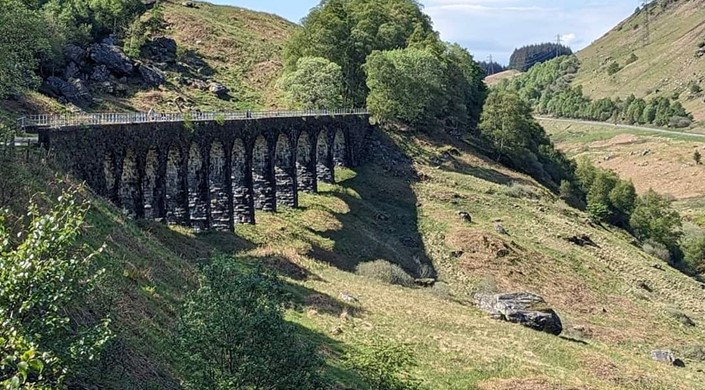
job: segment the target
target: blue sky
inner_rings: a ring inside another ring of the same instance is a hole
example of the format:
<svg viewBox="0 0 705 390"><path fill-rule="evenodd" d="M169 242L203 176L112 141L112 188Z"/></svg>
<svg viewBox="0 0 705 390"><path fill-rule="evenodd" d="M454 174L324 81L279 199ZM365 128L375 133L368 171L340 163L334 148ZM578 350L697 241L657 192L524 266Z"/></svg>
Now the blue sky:
<svg viewBox="0 0 705 390"><path fill-rule="evenodd" d="M496 61L506 64L514 48L528 44L557 41L557 35L575 51L580 50L598 38L632 13L641 1L638 0L422 0L426 13L432 17L435 29L439 31L444 40L459 43L470 50L477 60L486 60L491 54ZM234 5L246 8L274 13L297 23L313 7L318 4L319 0L213 0L218 3Z"/></svg>

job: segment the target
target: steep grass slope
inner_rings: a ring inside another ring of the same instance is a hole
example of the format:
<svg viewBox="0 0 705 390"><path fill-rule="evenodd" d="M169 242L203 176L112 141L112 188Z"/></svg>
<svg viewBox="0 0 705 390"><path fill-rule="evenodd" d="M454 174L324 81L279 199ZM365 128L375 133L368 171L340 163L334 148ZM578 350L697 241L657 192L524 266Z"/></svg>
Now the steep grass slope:
<svg viewBox="0 0 705 390"><path fill-rule="evenodd" d="M178 61L191 65L187 68L197 78L205 78L225 85L230 91L231 100L222 100L210 92L179 84L178 79L184 76L184 71L169 73L169 85L165 88L137 93L126 101L119 101L114 104L126 104L136 109L147 110L151 107L174 109L169 103L179 99L203 111L216 110L277 107L278 97L274 83L281 73L283 45L295 28L294 24L275 15L257 12L236 7L196 2L194 8L182 6L179 2L164 2L162 8L168 26L165 35L174 39L178 46Z"/></svg>
<svg viewBox="0 0 705 390"><path fill-rule="evenodd" d="M164 112L175 112L180 109L197 109L204 111L282 108L283 104L275 85L283 69L282 57L284 44L296 28L295 24L275 15L247 10L239 7L215 5L207 3L193 2L194 7L187 7L176 1L162 1L160 5L167 26L163 33L165 37L173 38L177 44L176 63L165 68L166 83L158 88L144 88L137 78L128 83L124 94L109 94L97 89L92 91L96 101L87 111L101 112L148 111L152 109ZM33 91L16 99L0 100L0 115L18 116L24 113L51 112L63 112L67 109L55 100ZM206 89L210 82L217 82L227 87L230 92L224 100ZM206 84L204 90L191 85L191 80L199 80Z"/></svg>
<svg viewBox="0 0 705 390"><path fill-rule="evenodd" d="M497 165L476 154L470 146L439 136L394 131L377 134L367 164L354 170L338 170L338 185L323 185L320 195L301 194L301 209L259 214L257 226L237 226L236 233L194 235L187 230L125 220L114 208L88 194L95 207L89 217L84 240L94 245L107 241L108 249L100 261L110 271L102 287L98 307L111 314L117 337L91 379L105 388L179 388L179 377L172 342L179 305L187 291L194 287L197 265L216 253L225 253L243 264L261 263L283 275L295 299L287 317L318 343L328 362L327 376L341 388L361 388L361 378L343 368L339 358L342 351L382 338L408 345L420 362L414 373L432 389L692 389L705 387L704 363L697 352L705 343L703 285L670 269L633 246L625 233L586 223L586 215L571 209L528 178ZM566 330L560 338L490 319L470 304L474 291L531 291L543 295L563 320ZM354 274L357 263L385 258L412 271L431 260L440 280L434 288L400 288ZM680 369L650 361L649 352L656 348L675 348L685 357L687 368ZM575 234L588 234L598 247L578 247L564 239ZM339 298L343 291L360 301L351 305ZM459 210L472 214L472 224L458 217ZM697 323L693 328L682 323L683 314ZM509 235L497 234L495 224L500 222ZM30 181L44 170L27 174Z"/></svg>
<svg viewBox="0 0 705 390"><path fill-rule="evenodd" d="M705 41L705 8L700 0L680 0L663 9L656 2L652 2L650 17L650 43L646 46L642 45L645 32L646 12L642 11L631 16L605 35L577 54L582 64L574 84L583 86L584 93L593 98L612 97L625 97L632 93L639 97L658 95L669 96L677 96L687 110L694 114L696 120L701 121L705 119L705 104L702 93L691 94L689 84L694 83L705 90L705 56L695 57L700 44ZM624 68L612 76L607 74L607 67L615 61ZM633 54L639 59L628 65L627 60Z"/></svg>

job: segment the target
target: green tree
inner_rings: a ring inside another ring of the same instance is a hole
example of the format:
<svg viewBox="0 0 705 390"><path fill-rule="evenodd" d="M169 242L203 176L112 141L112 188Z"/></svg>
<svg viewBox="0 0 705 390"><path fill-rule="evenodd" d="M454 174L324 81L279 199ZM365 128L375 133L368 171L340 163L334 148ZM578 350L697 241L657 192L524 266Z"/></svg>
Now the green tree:
<svg viewBox="0 0 705 390"><path fill-rule="evenodd" d="M480 129L483 135L492 141L496 151L501 155L507 156L520 154L523 149L528 147L535 129L538 125L532 117L531 107L516 94L504 92L492 92L485 103L481 118Z"/></svg>
<svg viewBox="0 0 705 390"><path fill-rule="evenodd" d="M81 231L87 206L77 200L75 191L64 193L48 214L42 214L34 203L30 205L28 216L31 221L26 231L20 233L18 242L14 241L5 224L5 215L0 214L0 386L4 389L35 388L60 388L66 376L76 375L83 365L91 363L111 336L108 319L79 324L69 318L70 308L87 297L102 271L95 271L93 263L99 252L77 246L75 242Z"/></svg>
<svg viewBox="0 0 705 390"><path fill-rule="evenodd" d="M609 193L609 197L610 203L615 212L613 224L623 227L628 227L629 223L629 219L634 209L637 196L635 188L632 181L618 180L613 189Z"/></svg>
<svg viewBox="0 0 705 390"><path fill-rule="evenodd" d="M483 81L484 75L483 71L467 50L456 44L446 44L446 48L441 57L444 64L445 76L443 97L445 97L443 117L449 126L455 128L464 128L477 126L487 92L486 86Z"/></svg>
<svg viewBox="0 0 705 390"><path fill-rule="evenodd" d="M693 270L699 273L705 272L705 235L701 235L687 238L683 245L684 259L686 263Z"/></svg>
<svg viewBox="0 0 705 390"><path fill-rule="evenodd" d="M178 347L189 389L317 389L322 387L320 372L323 362L312 344L301 337L295 326L283 320L283 288L275 277L257 272L241 272L231 258L217 257L203 271L200 288L189 296L183 308L179 326Z"/></svg>
<svg viewBox="0 0 705 390"><path fill-rule="evenodd" d="M27 88L32 88L38 86L38 79L35 73L38 63L39 56L49 48L48 34L38 13L27 8L22 2L14 0L3 0L0 4L0 99L6 98L9 94L19 92Z"/></svg>
<svg viewBox="0 0 705 390"><path fill-rule="evenodd" d="M351 105L365 105L368 92L366 82L366 76L362 66L367 61L367 57L375 51L385 51L410 47L421 48L433 46L442 51L437 34L433 31L430 17L422 12L419 3L414 0L388 0L380 1L358 0L325 0L313 9L302 21L302 25L287 43L285 50L285 66L288 70L295 69L298 61L301 57L323 57L341 66L344 84L343 93L345 101Z"/></svg>
<svg viewBox="0 0 705 390"><path fill-rule="evenodd" d="M436 117L442 109L438 104L439 99L443 99L443 65L437 56L427 50L411 48L371 53L364 67L367 73L367 85L370 91L367 100L367 107L371 114L382 120L399 121L411 124L427 123Z"/></svg>
<svg viewBox="0 0 705 390"><path fill-rule="evenodd" d="M663 244L673 252L677 249L678 243L682 235L681 229L682 221L678 212L673 209L669 200L650 189L647 193L641 196L637 199L635 208L630 219L630 225L633 230L636 237L643 241L650 240Z"/></svg>
<svg viewBox="0 0 705 390"><path fill-rule="evenodd" d="M343 103L342 96L342 72L340 66L324 58L316 57L302 57L297 62L296 69L285 74L279 81L279 86L284 92L291 105L297 108L310 109L328 109L341 108Z"/></svg>
<svg viewBox="0 0 705 390"><path fill-rule="evenodd" d="M587 194L587 209L593 218L599 221L609 222L609 218L614 214L612 204L610 200L610 194L616 186L618 179L614 174L608 171L598 170Z"/></svg>

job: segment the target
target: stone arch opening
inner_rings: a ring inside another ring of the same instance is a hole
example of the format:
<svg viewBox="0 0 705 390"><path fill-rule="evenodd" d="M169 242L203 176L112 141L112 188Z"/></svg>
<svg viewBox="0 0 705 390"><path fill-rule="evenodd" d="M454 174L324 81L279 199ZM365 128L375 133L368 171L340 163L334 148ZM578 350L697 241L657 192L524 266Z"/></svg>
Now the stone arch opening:
<svg viewBox="0 0 705 390"><path fill-rule="evenodd" d="M252 166L252 172L254 199L255 208L266 211L276 211L276 204L275 185L273 172L272 159L267 141L261 134L256 140L253 147Z"/></svg>
<svg viewBox="0 0 705 390"><path fill-rule="evenodd" d="M297 184L299 189L306 192L316 192L316 174L315 159L312 155L312 147L309 133L304 131L299 136L296 147L297 148L296 157Z"/></svg>
<svg viewBox="0 0 705 390"><path fill-rule="evenodd" d="M229 203L229 175L225 150L221 142L217 141L212 143L210 150L209 167L208 173L209 177L210 207L210 225L214 230L221 231L232 231L232 221Z"/></svg>
<svg viewBox="0 0 705 390"><path fill-rule="evenodd" d="M179 147L174 145L170 147L167 155L165 185L166 211L166 219L168 224L186 224L188 219L187 217L186 198L183 184L184 180L182 171L183 161L182 153Z"/></svg>
<svg viewBox="0 0 705 390"><path fill-rule="evenodd" d="M117 190L116 186L118 185L117 178L120 173L118 173L116 157L112 151L107 151L105 154L103 167L104 171L105 183L105 193L108 198L115 203L119 203L116 196Z"/></svg>
<svg viewBox="0 0 705 390"><path fill-rule="evenodd" d="M189 149L187 167L188 208L190 224L192 228L198 232L204 231L208 229L208 194L203 194L203 182L207 179L200 146L196 143L192 143Z"/></svg>
<svg viewBox="0 0 705 390"><path fill-rule="evenodd" d="M327 131L323 130L318 134L316 148L317 163L316 168L317 176L317 180L328 183L333 183L333 168L332 159L329 140Z"/></svg>
<svg viewBox="0 0 705 390"><path fill-rule="evenodd" d="M275 168L276 190L277 203L289 207L293 208L297 207L297 199L296 176L294 147L293 149L288 137L281 133L278 137L275 149Z"/></svg>
<svg viewBox="0 0 705 390"><path fill-rule="evenodd" d="M333 161L335 166L348 166L347 151L347 144L345 134L341 129L336 130L333 145Z"/></svg>
<svg viewBox="0 0 705 390"><path fill-rule="evenodd" d="M158 217L158 214L156 204L156 197L157 191L156 187L158 167L158 152L154 149L150 149L147 153L145 158L144 175L142 182L142 189L144 212L144 218L149 219L154 219Z"/></svg>
<svg viewBox="0 0 705 390"><path fill-rule="evenodd" d="M140 195L140 187L137 160L135 152L131 149L128 149L125 154L123 161L120 182L120 186L118 195L119 199L119 203L125 215L131 218L136 218L138 214L138 209L141 202Z"/></svg>
<svg viewBox="0 0 705 390"><path fill-rule="evenodd" d="M233 196L233 207L234 219L236 223L254 223L253 203L251 187L252 178L250 173L251 169L248 163L247 153L243 139L236 139L233 145L231 160L231 185Z"/></svg>

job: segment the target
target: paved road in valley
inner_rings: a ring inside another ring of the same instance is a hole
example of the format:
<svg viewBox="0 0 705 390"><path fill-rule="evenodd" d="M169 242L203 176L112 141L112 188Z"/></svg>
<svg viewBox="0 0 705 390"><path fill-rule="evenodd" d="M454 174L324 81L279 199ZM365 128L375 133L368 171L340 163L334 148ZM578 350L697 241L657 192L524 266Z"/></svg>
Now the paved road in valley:
<svg viewBox="0 0 705 390"><path fill-rule="evenodd" d="M680 136L687 136L697 138L705 139L705 134L693 133L688 133L680 131L676 131L647 127L630 125L618 124L616 125L612 123L605 122L589 121L570 119L562 119L536 116L536 119L541 120L569 123L582 124L589 124L603 126L607 126L648 132Z"/></svg>

